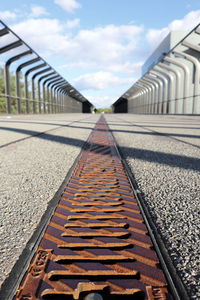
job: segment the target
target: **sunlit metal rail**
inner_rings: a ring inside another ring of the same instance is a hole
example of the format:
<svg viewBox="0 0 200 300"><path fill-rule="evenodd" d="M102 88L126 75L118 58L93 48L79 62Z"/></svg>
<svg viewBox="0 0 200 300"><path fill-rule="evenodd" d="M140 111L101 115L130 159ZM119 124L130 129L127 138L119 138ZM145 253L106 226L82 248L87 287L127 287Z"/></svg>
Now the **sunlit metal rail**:
<svg viewBox="0 0 200 300"><path fill-rule="evenodd" d="M76 166L68 182L46 229L38 244L23 278L16 290L13 300L72 299L124 299L177 299L176 292L159 252L158 247L152 240L152 234L148 231L149 225L147 220L140 208L140 205L124 167L112 135L103 117L101 117L91 134L79 158Z"/></svg>
<svg viewBox="0 0 200 300"><path fill-rule="evenodd" d="M124 93L113 105L113 112L118 113L122 113L126 112L131 113L158 114L200 114L200 45L200 26L199 24L182 39L167 53L163 52L159 53L159 57L157 60L152 53L151 61L152 60L147 72ZM165 40L162 45L167 42Z"/></svg>

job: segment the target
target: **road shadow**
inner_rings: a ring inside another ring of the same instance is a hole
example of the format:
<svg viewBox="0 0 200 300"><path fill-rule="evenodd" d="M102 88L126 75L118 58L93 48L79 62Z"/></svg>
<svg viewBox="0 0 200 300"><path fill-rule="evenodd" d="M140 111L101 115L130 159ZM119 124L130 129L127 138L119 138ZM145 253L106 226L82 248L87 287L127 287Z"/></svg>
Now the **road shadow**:
<svg viewBox="0 0 200 300"><path fill-rule="evenodd" d="M173 167L177 167L183 169L193 170L200 172L200 159L194 157L190 157L182 155L175 154L149 150L143 149L120 146L122 153L126 153L127 156L144 161L154 162L155 163L167 165ZM0 146L2 148L8 146L17 142L32 138L32 137L36 137L43 140L46 140L65 145L72 145L81 148L83 143L83 141L79 139L75 138L60 136L54 135L49 132L57 129L52 129L48 131L40 133L36 131L24 129L12 128L0 127L0 129L20 133L27 134L28 136L19 140ZM85 142L84 148L87 149L91 148L91 151L98 153L98 147L103 146L99 144L90 144L89 142ZM108 153L104 155L109 155Z"/></svg>

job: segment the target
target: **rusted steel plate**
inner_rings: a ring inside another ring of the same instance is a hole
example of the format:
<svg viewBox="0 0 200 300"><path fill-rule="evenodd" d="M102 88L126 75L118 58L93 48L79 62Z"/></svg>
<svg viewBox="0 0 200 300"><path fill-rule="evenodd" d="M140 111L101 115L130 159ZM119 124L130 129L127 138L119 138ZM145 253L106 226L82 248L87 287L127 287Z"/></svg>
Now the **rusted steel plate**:
<svg viewBox="0 0 200 300"><path fill-rule="evenodd" d="M103 117L102 116L87 141L87 149L83 151L79 161L64 191L36 252L28 269L15 295L14 300L71 299L83 299L88 293L97 292L105 299L120 299L132 296L135 299L163 300L172 298L167 289L167 283L163 272L160 268L159 262L146 226L118 152L111 133L110 133Z"/></svg>

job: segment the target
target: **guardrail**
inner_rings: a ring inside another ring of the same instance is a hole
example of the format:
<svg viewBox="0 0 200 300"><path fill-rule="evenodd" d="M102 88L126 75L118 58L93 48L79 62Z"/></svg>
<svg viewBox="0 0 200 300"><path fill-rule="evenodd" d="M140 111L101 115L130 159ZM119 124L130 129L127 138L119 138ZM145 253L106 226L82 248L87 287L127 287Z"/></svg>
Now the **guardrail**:
<svg viewBox="0 0 200 300"><path fill-rule="evenodd" d="M114 112L121 112L122 103L122 99L128 100L128 107L127 112L132 113L159 114L200 114L200 35L200 24L199 24L167 53L162 53L160 60L156 61L146 73L112 105Z"/></svg>
<svg viewBox="0 0 200 300"><path fill-rule="evenodd" d="M4 23L0 20L0 39L1 43L0 54L0 61L4 56L4 73L1 74L0 79L3 78L4 85L0 87L0 113L5 113L9 114L14 113L50 113L73 112L83 112L83 102L84 106L88 106L88 113L92 108L92 104L52 67L41 57L25 42ZM15 87L11 89L11 76L15 83ZM16 70L11 73L10 68L13 63Z"/></svg>

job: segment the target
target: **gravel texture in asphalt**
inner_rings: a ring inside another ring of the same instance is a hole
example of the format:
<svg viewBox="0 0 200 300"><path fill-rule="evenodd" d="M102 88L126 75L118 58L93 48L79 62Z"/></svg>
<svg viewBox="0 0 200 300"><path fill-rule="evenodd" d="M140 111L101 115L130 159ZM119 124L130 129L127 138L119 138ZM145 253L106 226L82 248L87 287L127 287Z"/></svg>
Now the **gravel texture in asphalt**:
<svg viewBox="0 0 200 300"><path fill-rule="evenodd" d="M115 115L106 115L107 122L112 130L117 142L135 177L140 190L145 194L144 200L163 240L175 267L187 289L189 295L191 299L200 299L200 199L200 117L194 116L168 116L148 115L119 114Z"/></svg>
<svg viewBox="0 0 200 300"><path fill-rule="evenodd" d="M58 115L22 116L0 117L0 223L0 285L5 280L31 236L35 230L50 201L63 181L74 161L80 152L83 145L100 115L74 114L62 114Z"/></svg>

